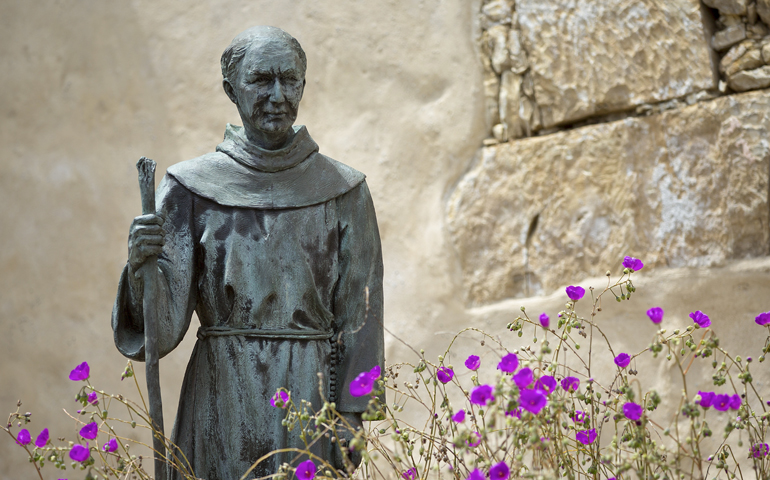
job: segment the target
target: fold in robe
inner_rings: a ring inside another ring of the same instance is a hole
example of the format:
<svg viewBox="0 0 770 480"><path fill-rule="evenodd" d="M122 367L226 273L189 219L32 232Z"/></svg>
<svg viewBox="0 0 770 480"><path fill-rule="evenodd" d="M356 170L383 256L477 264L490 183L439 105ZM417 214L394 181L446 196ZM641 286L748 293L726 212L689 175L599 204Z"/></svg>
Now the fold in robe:
<svg viewBox="0 0 770 480"><path fill-rule="evenodd" d="M178 346L188 329L195 310L202 326L184 377L172 440L190 462L196 476L209 480L238 479L259 457L279 448L303 446L298 429L289 432L281 423L286 411L268 403L279 387L290 390L294 401L309 400L317 410L326 398L335 401L341 412L365 412L370 397L351 397L348 384L361 372L383 364L382 264L380 240L371 196L361 173L317 153L316 143L300 130L290 148L297 159L285 158L280 171L263 171L258 163L249 164L251 152L228 150L228 137L215 153L171 167L157 191L158 212L165 217L166 242L159 258L159 349L162 357ZM116 345L125 356L143 361L144 345L141 293L130 288L128 265L121 277L112 320ZM252 474L257 477L275 473L281 463L291 461L295 454L279 454L264 462ZM321 441L313 451L331 461L331 443ZM223 191L210 182L221 172L220 185L233 187ZM243 142L238 133L228 132L231 142ZM312 180L321 176L325 182L314 184ZM235 331L255 334L226 334Z"/></svg>

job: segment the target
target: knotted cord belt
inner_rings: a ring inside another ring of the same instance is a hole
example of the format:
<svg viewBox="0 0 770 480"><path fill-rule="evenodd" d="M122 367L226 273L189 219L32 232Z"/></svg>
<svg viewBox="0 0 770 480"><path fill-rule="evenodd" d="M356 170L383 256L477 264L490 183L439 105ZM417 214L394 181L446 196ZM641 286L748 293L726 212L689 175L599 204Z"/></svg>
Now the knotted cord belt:
<svg viewBox="0 0 770 480"><path fill-rule="evenodd" d="M329 340L331 345L330 360L329 391L329 402L336 402L337 396L336 365L338 361L338 342L335 337L335 332L310 332L306 333L296 330L272 330L249 328L213 327L199 327L196 335L199 340L204 340L211 337L232 336L240 336L256 338L287 340Z"/></svg>

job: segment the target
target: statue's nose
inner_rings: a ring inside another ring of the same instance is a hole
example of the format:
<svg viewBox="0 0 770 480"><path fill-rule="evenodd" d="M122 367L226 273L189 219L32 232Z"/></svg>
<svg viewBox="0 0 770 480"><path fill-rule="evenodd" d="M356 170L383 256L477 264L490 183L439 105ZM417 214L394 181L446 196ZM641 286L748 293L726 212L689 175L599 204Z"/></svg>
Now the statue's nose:
<svg viewBox="0 0 770 480"><path fill-rule="evenodd" d="M275 79L271 89L270 96L270 101L276 103L282 103L285 99L283 91L283 88L279 79Z"/></svg>

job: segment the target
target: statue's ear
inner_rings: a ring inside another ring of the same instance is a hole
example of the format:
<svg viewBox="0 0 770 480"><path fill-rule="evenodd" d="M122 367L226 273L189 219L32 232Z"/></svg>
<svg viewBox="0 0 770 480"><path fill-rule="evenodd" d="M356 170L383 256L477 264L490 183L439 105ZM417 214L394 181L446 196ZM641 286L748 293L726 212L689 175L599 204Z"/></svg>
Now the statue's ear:
<svg viewBox="0 0 770 480"><path fill-rule="evenodd" d="M234 89L230 82L226 79L224 79L223 82L223 87L227 95L232 102L237 105L237 98L235 94Z"/></svg>
<svg viewBox="0 0 770 480"><path fill-rule="evenodd" d="M300 101L302 98L304 93L304 89L306 85L306 80L307 79L303 78L302 88L300 94Z"/></svg>

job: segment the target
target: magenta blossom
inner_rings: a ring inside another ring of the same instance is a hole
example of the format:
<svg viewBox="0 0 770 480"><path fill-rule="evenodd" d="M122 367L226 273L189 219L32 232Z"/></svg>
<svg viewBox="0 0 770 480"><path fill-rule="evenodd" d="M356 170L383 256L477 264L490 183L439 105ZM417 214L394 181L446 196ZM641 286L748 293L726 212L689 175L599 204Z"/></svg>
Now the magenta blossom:
<svg viewBox="0 0 770 480"><path fill-rule="evenodd" d="M542 313L539 317L539 321L542 327L546 329L548 329L550 325L550 320L549 316L545 313Z"/></svg>
<svg viewBox="0 0 770 480"><path fill-rule="evenodd" d="M467 480L485 480L485 476L482 471L477 468L472 471L468 477Z"/></svg>
<svg viewBox="0 0 770 480"><path fill-rule="evenodd" d="M276 407L285 408L289 399L289 396L287 392L283 390L278 390L275 394L270 400L271 406Z"/></svg>
<svg viewBox="0 0 770 480"><path fill-rule="evenodd" d="M589 430L585 430L576 432L576 440L585 445L588 445L594 442L597 438L597 434L595 429L591 429Z"/></svg>
<svg viewBox="0 0 770 480"><path fill-rule="evenodd" d="M359 397L370 394L372 392L374 384L374 378L372 378L372 374L366 371L360 373L351 383L349 388L350 394L354 397Z"/></svg>
<svg viewBox="0 0 770 480"><path fill-rule="evenodd" d="M549 394L553 392L557 385L557 383L554 377L549 375L542 375L537 381L534 388L542 390Z"/></svg>
<svg viewBox="0 0 770 480"><path fill-rule="evenodd" d="M646 312L651 321L655 324L661 324L664 314L664 310L659 307L652 307Z"/></svg>
<svg viewBox="0 0 770 480"><path fill-rule="evenodd" d="M118 447L118 446L117 442L115 438L111 438L103 447L103 450L108 453L111 453L116 451Z"/></svg>
<svg viewBox="0 0 770 480"><path fill-rule="evenodd" d="M481 444L481 436L479 432L474 431L469 434L469 437L467 441L466 439L466 445L472 448L474 448Z"/></svg>
<svg viewBox="0 0 770 480"><path fill-rule="evenodd" d="M481 406L485 406L490 403L494 402L495 398L493 394L493 390L492 386L488 385L479 385L471 392L470 401L474 404Z"/></svg>
<svg viewBox="0 0 770 480"><path fill-rule="evenodd" d="M750 455L754 458L762 458L766 456L770 453L770 448L767 443L757 443L751 446Z"/></svg>
<svg viewBox="0 0 770 480"><path fill-rule="evenodd" d="M719 411L727 411L730 407L730 402L731 400L729 395L725 394L719 394L715 396L712 406Z"/></svg>
<svg viewBox="0 0 770 480"><path fill-rule="evenodd" d="M315 477L316 473L316 466L312 460L306 460L297 465L295 472L296 477L300 480L311 480Z"/></svg>
<svg viewBox="0 0 770 480"><path fill-rule="evenodd" d="M732 410L739 410L741 406L742 401L740 395L736 394L735 394L730 397L729 408Z"/></svg>
<svg viewBox="0 0 770 480"><path fill-rule="evenodd" d="M469 369L474 371L478 369L480 366L480 359L478 356L474 355L470 355L466 360L465 362L465 366Z"/></svg>
<svg viewBox="0 0 770 480"><path fill-rule="evenodd" d="M453 379L454 373L452 369L445 367L440 367L437 371L436 376L439 381L443 384L449 383Z"/></svg>
<svg viewBox="0 0 770 480"><path fill-rule="evenodd" d="M637 421L642 417L643 412L643 408L639 405L633 402L628 402L623 405L623 412L626 417L630 420Z"/></svg>
<svg viewBox="0 0 770 480"><path fill-rule="evenodd" d="M88 403L92 404L93 405L97 405L99 400L98 401L98 396L96 392L90 392L87 398Z"/></svg>
<svg viewBox="0 0 770 480"><path fill-rule="evenodd" d="M519 402L522 408L536 415L547 405L548 401L544 391L537 389L525 389L521 391Z"/></svg>
<svg viewBox="0 0 770 480"><path fill-rule="evenodd" d="M580 383L579 379L575 377L569 376L561 380L561 387L566 391L577 391L579 387Z"/></svg>
<svg viewBox="0 0 770 480"><path fill-rule="evenodd" d="M517 407L513 410L510 410L505 412L505 416L511 417L515 417L519 419L521 419L522 409L522 407Z"/></svg>
<svg viewBox="0 0 770 480"><path fill-rule="evenodd" d="M710 326L711 322L708 316L701 311L698 310L689 314L690 318L701 328L706 328Z"/></svg>
<svg viewBox="0 0 770 480"><path fill-rule="evenodd" d="M95 422L91 422L83 427L79 432L80 436L86 439L91 440L95 439L98 434L98 426Z"/></svg>
<svg viewBox="0 0 770 480"><path fill-rule="evenodd" d="M69 379L73 381L87 380L90 375L90 368L87 362L83 362L72 370L69 375Z"/></svg>
<svg viewBox="0 0 770 480"><path fill-rule="evenodd" d="M715 392L707 392L699 391L698 394L701 398L699 404L702 408L707 409L712 406L715 398Z"/></svg>
<svg viewBox="0 0 770 480"><path fill-rule="evenodd" d="M590 417L590 415L586 412L577 410L571 417L574 423L583 423L587 422Z"/></svg>
<svg viewBox="0 0 770 480"><path fill-rule="evenodd" d="M466 414L465 410L463 409L462 409L457 412L451 417L453 421L457 423L461 423L465 420Z"/></svg>
<svg viewBox="0 0 770 480"><path fill-rule="evenodd" d="M634 271L638 271L642 269L644 265L641 260L629 256L625 256L623 263L623 266L630 269Z"/></svg>
<svg viewBox="0 0 770 480"><path fill-rule="evenodd" d="M416 468L412 467L407 470L403 472L402 472L401 476L406 480L416 480L417 478L417 472Z"/></svg>
<svg viewBox="0 0 770 480"><path fill-rule="evenodd" d="M755 318L755 322L759 325L762 326L770 324L770 312L765 312L760 314Z"/></svg>
<svg viewBox="0 0 770 480"><path fill-rule="evenodd" d="M490 468L489 475L490 480L507 480L510 475L510 470L505 462L501 462L494 465Z"/></svg>
<svg viewBox="0 0 770 480"><path fill-rule="evenodd" d="M513 373L517 368L519 363L517 355L513 353L509 353L504 355L496 368L507 373Z"/></svg>
<svg viewBox="0 0 770 480"><path fill-rule="evenodd" d="M80 462L85 462L90 456L90 450L87 442L85 447L79 444L74 445L70 451L69 455L72 460Z"/></svg>
<svg viewBox="0 0 770 480"><path fill-rule="evenodd" d="M621 353L617 356L616 356L614 360L615 364L621 368L625 368L630 364L631 358L627 353Z"/></svg>
<svg viewBox="0 0 770 480"><path fill-rule="evenodd" d="M39 448L42 448L46 446L50 437L48 428L44 428L40 433L35 441L35 446Z"/></svg>
<svg viewBox="0 0 770 480"><path fill-rule="evenodd" d="M19 431L19 432L16 439L17 444L22 445L27 445L32 442L31 441L31 437L30 433L27 429L23 429Z"/></svg>
<svg viewBox="0 0 770 480"><path fill-rule="evenodd" d="M370 377L371 375L372 380L376 380L380 378L381 374L381 367L378 365L374 366L369 372Z"/></svg>
<svg viewBox="0 0 770 480"><path fill-rule="evenodd" d="M513 376L513 380L519 388L524 388L528 386L532 383L533 379L533 374L531 368L523 368Z"/></svg>
<svg viewBox="0 0 770 480"><path fill-rule="evenodd" d="M568 286L566 289L566 293L571 300L576 301L580 300L585 294L585 289L579 286Z"/></svg>

